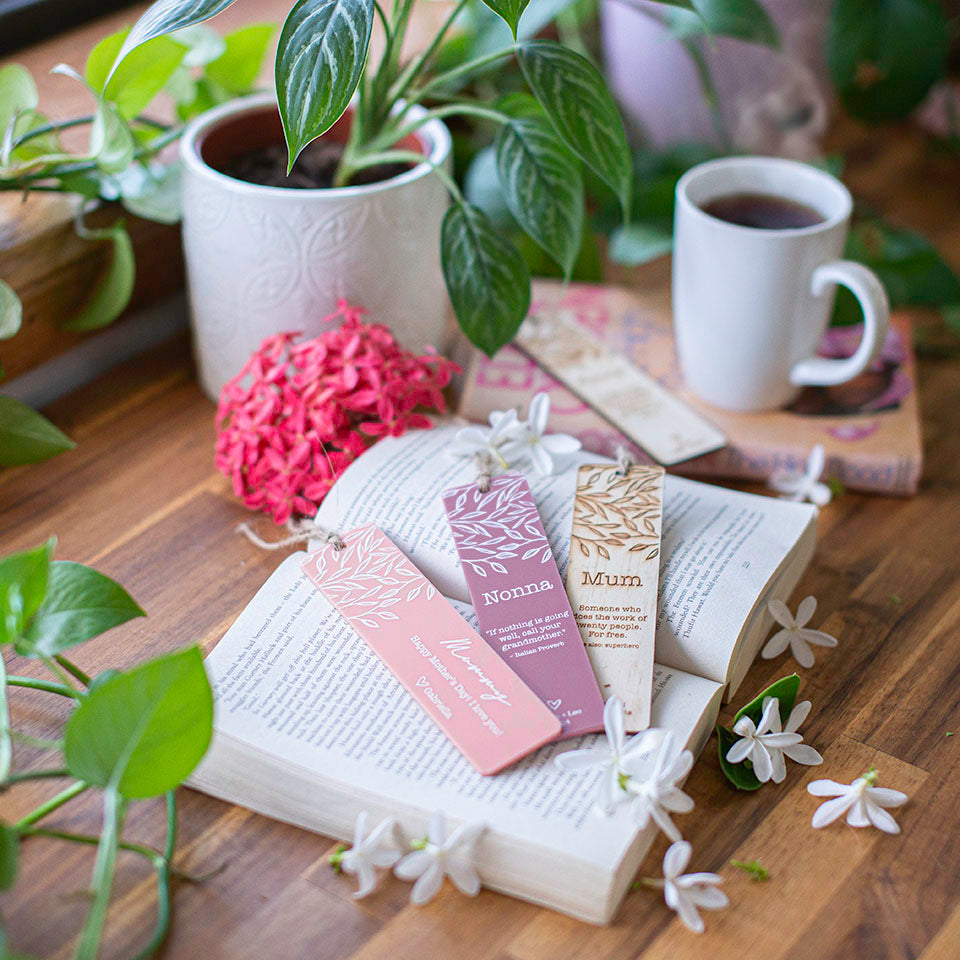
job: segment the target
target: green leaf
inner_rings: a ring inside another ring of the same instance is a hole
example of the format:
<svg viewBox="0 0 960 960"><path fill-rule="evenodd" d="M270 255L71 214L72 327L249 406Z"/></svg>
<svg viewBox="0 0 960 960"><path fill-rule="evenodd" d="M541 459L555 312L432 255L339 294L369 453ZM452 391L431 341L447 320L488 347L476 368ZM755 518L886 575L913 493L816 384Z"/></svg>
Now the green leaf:
<svg viewBox="0 0 960 960"><path fill-rule="evenodd" d="M19 298L9 285L0 279L0 340L9 339L17 333L22 323L22 304Z"/></svg>
<svg viewBox="0 0 960 960"><path fill-rule="evenodd" d="M134 618L146 615L125 589L113 580L93 569L78 563L62 561L51 563L45 599L16 645L17 652L26 657L37 658L45 655L52 656Z"/></svg>
<svg viewBox="0 0 960 960"><path fill-rule="evenodd" d="M100 230L86 231L81 235L90 240L109 240L113 248L110 264L81 311L71 319L61 325L66 329L77 331L87 331L101 328L110 324L123 312L130 300L133 291L135 276L135 261L132 243L124 225L120 222L111 227Z"/></svg>
<svg viewBox="0 0 960 960"><path fill-rule="evenodd" d="M136 146L132 132L114 104L102 100L98 105L91 128L89 150L99 169L106 173L118 173L127 168L134 158Z"/></svg>
<svg viewBox="0 0 960 960"><path fill-rule="evenodd" d="M904 117L920 104L934 84L945 75L949 44L947 26L941 6L936 0L835 0L832 6L827 45L827 60L835 88L842 103L851 114L868 122L884 122Z"/></svg>
<svg viewBox="0 0 960 960"><path fill-rule="evenodd" d="M6 824L0 823L0 890L6 890L12 887L16 879L19 856L19 835L16 830Z"/></svg>
<svg viewBox="0 0 960 960"><path fill-rule="evenodd" d="M76 446L71 440L39 413L12 397L0 395L0 466L15 466L43 461Z"/></svg>
<svg viewBox="0 0 960 960"><path fill-rule="evenodd" d="M216 59L209 63L206 68L207 76L232 94L239 95L249 92L258 79L275 26L269 23L260 23L248 25L226 35L224 52Z"/></svg>
<svg viewBox="0 0 960 960"><path fill-rule="evenodd" d="M157 37L139 46L111 73L111 68L130 30L124 29L101 40L90 53L85 68L85 79L93 90L115 105L121 117L129 120L141 113L162 89L184 58L188 50L187 46L168 37Z"/></svg>
<svg viewBox="0 0 960 960"><path fill-rule="evenodd" d="M600 73L587 59L555 42L547 40L532 40L517 45L518 59L526 81L562 139L618 196L625 217L629 214L632 175L630 154L620 116Z"/></svg>
<svg viewBox="0 0 960 960"><path fill-rule="evenodd" d="M763 700L767 697L778 697L778 709L782 724L786 723L795 704L799 687L799 676L795 673L773 683L737 712L734 718L734 725L742 716L748 716L756 725L761 720ZM717 726L720 765L727 778L740 790L757 790L763 785L754 774L748 760L734 765L726 760L727 751L741 738L724 726Z"/></svg>
<svg viewBox="0 0 960 960"><path fill-rule="evenodd" d="M513 337L529 310L530 294L529 272L515 246L498 233L485 214L474 206L464 203L456 203L447 210L441 229L441 248L442 266L447 288L459 323L470 341L491 356Z"/></svg>
<svg viewBox="0 0 960 960"><path fill-rule="evenodd" d="M673 243L671 230L655 223L634 222L627 225L615 228L611 235L607 255L615 262L629 266L639 266L671 252Z"/></svg>
<svg viewBox="0 0 960 960"><path fill-rule="evenodd" d="M138 47L155 37L171 33L209 19L232 4L235 0L157 0L141 16L130 31L118 53L111 72L116 72L129 54Z"/></svg>
<svg viewBox="0 0 960 960"><path fill-rule="evenodd" d="M0 559L0 643L12 642L16 638L7 627L7 614L11 612L9 606L9 599L12 590L16 591L18 599L17 617L20 624L27 623L40 607L47 588L48 572L56 541L54 537L45 543L33 549L14 553Z"/></svg>
<svg viewBox="0 0 960 960"><path fill-rule="evenodd" d="M208 26L198 24L180 29L171 35L172 39L188 48L183 60L183 65L188 68L203 67L222 55L226 47L224 38L215 30Z"/></svg>
<svg viewBox="0 0 960 960"><path fill-rule="evenodd" d="M13 117L18 113L36 108L39 101L37 87L29 71L20 64L12 63L0 68L0 138L1 140Z"/></svg>
<svg viewBox="0 0 960 960"><path fill-rule="evenodd" d="M511 121L501 127L495 142L498 175L508 207L518 223L562 268L565 276L569 276L581 245L584 215L584 191L581 164L557 137L536 101L525 94L513 94L500 101L497 108L511 116Z"/></svg>
<svg viewBox="0 0 960 960"><path fill-rule="evenodd" d="M116 788L122 796L133 799L156 796L176 787L190 774L207 749L212 735L212 694L199 649L194 647L147 662L104 681L86 696L65 726L65 755L68 767L77 778L102 788Z"/></svg>
<svg viewBox="0 0 960 960"><path fill-rule="evenodd" d="M484 4L506 22L510 29L514 39L516 39L519 21L522 14L530 0L481 0Z"/></svg>
<svg viewBox="0 0 960 960"><path fill-rule="evenodd" d="M179 162L175 161L165 165L145 169L145 178L136 190L123 190L121 194L122 203L125 209L139 217L167 224L177 223L181 219L182 211L181 168Z"/></svg>
<svg viewBox="0 0 960 960"><path fill-rule="evenodd" d="M92 898L89 910L76 945L74 960L97 960L103 927L107 913L114 874L116 857L124 817L125 807L114 785L104 791L103 827L98 845L91 886Z"/></svg>
<svg viewBox="0 0 960 960"><path fill-rule="evenodd" d="M779 46L779 36L775 25L764 7L756 0L693 0L692 7L678 4L666 14L666 22L670 30L677 36L683 38L706 34L731 37L776 48Z"/></svg>
<svg viewBox="0 0 960 960"><path fill-rule="evenodd" d="M276 57L275 74L278 103L289 153L288 172L304 147L331 127L344 112L358 84L365 64L373 20L373 0L297 0L287 17L280 35Z"/></svg>

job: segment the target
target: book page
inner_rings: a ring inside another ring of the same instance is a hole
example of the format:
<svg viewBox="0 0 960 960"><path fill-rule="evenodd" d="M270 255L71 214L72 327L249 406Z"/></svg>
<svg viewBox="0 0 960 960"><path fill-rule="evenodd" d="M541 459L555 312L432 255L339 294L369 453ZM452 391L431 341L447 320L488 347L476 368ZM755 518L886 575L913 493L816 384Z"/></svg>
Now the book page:
<svg viewBox="0 0 960 960"><path fill-rule="evenodd" d="M216 734L213 747L191 782L217 794L217 737L223 734L295 766L317 771L326 778L348 785L351 791L393 800L398 811L411 806L427 812L440 809L457 821L485 821L502 838L534 844L609 870L617 865L637 833L626 805L609 818L592 810L598 774L564 775L552 761L558 752L596 743L596 734L550 744L495 776L483 777L456 750L364 642L299 570L303 553L296 553L282 563L205 661L217 698ZM657 667L654 683L653 724L674 729L679 740L700 749L716 717L721 687L704 679ZM475 625L471 607L457 603L455 608ZM423 830L422 816L405 828ZM245 802L236 789L231 799Z"/></svg>
<svg viewBox="0 0 960 960"><path fill-rule="evenodd" d="M815 516L816 508L713 486L669 475L665 479L655 656L658 663L724 683L743 628L757 600ZM349 467L322 504L316 518L323 527L349 529L374 520L446 596L468 601L469 595L440 497L445 489L472 481L476 472L470 460L451 458L447 452L459 427L449 424L380 441ZM612 462L596 454L582 452L573 457L565 470L551 477L529 477L530 486L562 576L566 576L577 470L582 463Z"/></svg>

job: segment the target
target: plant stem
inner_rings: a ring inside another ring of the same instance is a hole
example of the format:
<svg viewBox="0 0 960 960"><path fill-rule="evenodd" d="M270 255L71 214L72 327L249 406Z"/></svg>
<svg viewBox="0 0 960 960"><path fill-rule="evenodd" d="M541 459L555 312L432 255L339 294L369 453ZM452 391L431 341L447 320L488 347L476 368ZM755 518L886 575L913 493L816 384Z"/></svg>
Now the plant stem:
<svg viewBox="0 0 960 960"><path fill-rule="evenodd" d="M12 143L12 149L15 149L27 141L46 134L74 127L92 123L96 115L90 114L61 121L44 124L23 133ZM132 121L161 130L169 129L168 125L144 116L138 116Z"/></svg>
<svg viewBox="0 0 960 960"><path fill-rule="evenodd" d="M465 75L470 74L492 65L505 57L512 55L513 49L508 48L481 56L435 76L421 88L413 93L406 101L403 108L398 115L398 119L404 115L412 105L420 101L432 91L443 86L453 80Z"/></svg>
<svg viewBox="0 0 960 960"><path fill-rule="evenodd" d="M7 685L40 690L68 697L75 697L75 691L63 685L35 678L15 675L7 675Z"/></svg>
<svg viewBox="0 0 960 960"><path fill-rule="evenodd" d="M55 769L44 769L22 772L9 775L4 782L0 785L0 789L4 789L17 783L25 781L48 778L62 777L66 777L70 776L70 771L65 768L59 768Z"/></svg>
<svg viewBox="0 0 960 960"><path fill-rule="evenodd" d="M422 154L406 150L390 150L379 153L367 154L357 159L354 163L352 172L368 167L381 164L396 163L410 163L419 164L426 163L432 167L434 172L441 180L458 203L465 203L463 196L453 178L440 166L434 163Z"/></svg>
<svg viewBox="0 0 960 960"><path fill-rule="evenodd" d="M157 872L157 920L153 935L142 951L136 956L135 960L145 960L153 956L166 939L169 929L171 914L170 870L177 838L177 816L175 791L171 790L166 795L167 823L167 835L163 855L153 861Z"/></svg>
<svg viewBox="0 0 960 960"><path fill-rule="evenodd" d="M76 781L74 784L41 805L14 825L14 829L19 830L32 825L84 791L88 788L88 784L83 781Z"/></svg>
<svg viewBox="0 0 960 960"><path fill-rule="evenodd" d="M460 102L446 105L427 111L422 117L401 127L393 121L377 136L364 145L364 151L378 152L391 147L422 126L430 120L458 114L476 116L491 120L497 123L508 123L511 119L508 115L489 107L467 102Z"/></svg>
<svg viewBox="0 0 960 960"><path fill-rule="evenodd" d="M696 70L699 85L710 114L711 120L724 152L729 152L732 147L731 137L721 108L709 65L695 38L684 38L680 41L688 54Z"/></svg>
<svg viewBox="0 0 960 960"><path fill-rule="evenodd" d="M51 657L47 655L41 655L40 659L48 668L63 684L70 692L69 695L75 699L80 699L80 693L75 690L66 671Z"/></svg>
<svg viewBox="0 0 960 960"><path fill-rule="evenodd" d="M85 686L89 686L90 682L90 677L84 672L65 657L61 655L56 655L55 660L76 679Z"/></svg>

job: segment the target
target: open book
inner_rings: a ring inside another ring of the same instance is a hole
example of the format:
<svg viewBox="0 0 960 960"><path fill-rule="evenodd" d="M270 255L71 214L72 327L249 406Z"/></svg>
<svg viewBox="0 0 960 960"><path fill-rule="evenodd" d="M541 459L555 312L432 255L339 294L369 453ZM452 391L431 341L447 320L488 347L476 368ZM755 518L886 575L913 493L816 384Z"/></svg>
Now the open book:
<svg viewBox="0 0 960 960"><path fill-rule="evenodd" d="M598 773L563 774L552 761L559 752L591 744L594 734L550 744L494 777L480 776L444 737L375 655L300 572L301 552L280 565L206 660L218 698L215 742L190 782L200 790L335 838L349 840L358 811L366 809L374 817L395 816L406 839L424 836L432 811L443 810L452 822L485 822L488 827L477 848L479 873L486 886L595 922L610 921L656 833L653 825L639 831L626 804L607 817L593 810ZM652 725L674 731L677 741L699 754L715 723L725 684L739 684L769 626L765 600L789 594L810 558L815 538L815 511L811 508L666 477ZM445 456L457 427L445 426L380 441L344 472L317 515L321 526L346 530L374 520L472 624L476 622L443 510L441 491L472 480L472 464ZM577 465L603 459L586 453L555 477L531 478L531 487L561 571L565 572Z"/></svg>

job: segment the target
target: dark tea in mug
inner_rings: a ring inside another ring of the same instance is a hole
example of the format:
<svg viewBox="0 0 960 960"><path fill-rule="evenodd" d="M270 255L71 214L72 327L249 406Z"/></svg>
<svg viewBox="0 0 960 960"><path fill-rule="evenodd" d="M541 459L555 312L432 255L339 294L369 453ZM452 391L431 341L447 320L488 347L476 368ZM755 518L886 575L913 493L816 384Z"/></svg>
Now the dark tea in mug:
<svg viewBox="0 0 960 960"><path fill-rule="evenodd" d="M795 229L814 226L823 222L825 218L816 209L791 199L769 194L744 192L716 197L703 204L701 208L704 212L720 220L739 226L771 230Z"/></svg>

